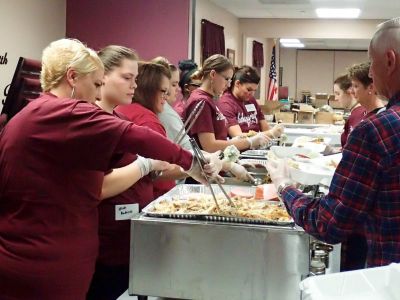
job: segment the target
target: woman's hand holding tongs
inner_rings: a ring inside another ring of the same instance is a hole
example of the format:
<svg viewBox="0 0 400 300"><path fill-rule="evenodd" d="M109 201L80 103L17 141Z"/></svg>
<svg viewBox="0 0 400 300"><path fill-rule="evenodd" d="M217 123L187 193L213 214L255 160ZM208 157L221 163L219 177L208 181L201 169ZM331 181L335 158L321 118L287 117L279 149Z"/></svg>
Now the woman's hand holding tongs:
<svg viewBox="0 0 400 300"><path fill-rule="evenodd" d="M228 162L224 162L223 170L231 173L239 180L244 181L254 181L254 179L249 173L244 166L241 165L237 163L226 161Z"/></svg>
<svg viewBox="0 0 400 300"><path fill-rule="evenodd" d="M218 175L222 168L222 161L219 159L220 151L214 152L215 153L210 153L202 151L203 155L205 159L205 164L202 166L200 166L198 161L194 158L192 163L192 167L187 171L185 171L189 176L203 184L208 184L208 183L203 174L203 169L205 174L212 180L217 180L222 183L224 181L222 177Z"/></svg>

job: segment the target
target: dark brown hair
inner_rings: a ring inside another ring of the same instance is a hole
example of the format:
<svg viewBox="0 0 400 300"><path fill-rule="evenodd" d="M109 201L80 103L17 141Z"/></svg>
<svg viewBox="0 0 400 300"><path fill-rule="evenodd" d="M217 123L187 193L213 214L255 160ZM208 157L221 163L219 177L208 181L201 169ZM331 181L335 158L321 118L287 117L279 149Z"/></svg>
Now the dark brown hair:
<svg viewBox="0 0 400 300"><path fill-rule="evenodd" d="M163 76L167 77L169 80L171 77L170 71L167 68L160 64L152 63L141 62L139 65L137 81L137 87L134 94L133 102L138 103L142 105L150 110L154 112L155 104L157 100L158 94L160 92L160 88Z"/></svg>
<svg viewBox="0 0 400 300"><path fill-rule="evenodd" d="M357 80L361 82L366 89L373 82L372 78L369 77L369 71L371 63L370 62L366 62L364 63L356 64L349 68L348 73L351 80Z"/></svg>
<svg viewBox="0 0 400 300"><path fill-rule="evenodd" d="M345 91L346 92L352 85L351 80L347 74L345 74L340 76L335 79L334 84L337 84L341 90Z"/></svg>
<svg viewBox="0 0 400 300"><path fill-rule="evenodd" d="M199 70L199 74L202 78L203 81L209 75L212 70L214 70L218 73L220 73L229 69L235 70L234 69L234 68L231 62L230 62L228 58L220 54L214 54L206 59L203 64L202 68Z"/></svg>
<svg viewBox="0 0 400 300"><path fill-rule="evenodd" d="M259 75L257 70L249 66L244 65L240 68L235 68L235 72L232 78L232 83L230 86L229 90L233 92L234 84L238 79L241 84L247 83L256 84L258 85L260 81L260 75Z"/></svg>
<svg viewBox="0 0 400 300"><path fill-rule="evenodd" d="M104 65L106 74L115 68L121 66L123 59L135 60L136 61L139 59L138 54L133 50L129 48L122 46L113 45L109 45L99 51L98 54Z"/></svg>

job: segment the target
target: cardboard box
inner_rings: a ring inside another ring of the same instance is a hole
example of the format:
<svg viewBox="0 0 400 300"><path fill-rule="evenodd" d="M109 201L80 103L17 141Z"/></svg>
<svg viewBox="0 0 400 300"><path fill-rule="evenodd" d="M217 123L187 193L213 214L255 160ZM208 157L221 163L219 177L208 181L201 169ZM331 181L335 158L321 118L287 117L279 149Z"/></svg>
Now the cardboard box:
<svg viewBox="0 0 400 300"><path fill-rule="evenodd" d="M275 112L279 112L280 109L284 104L278 101L266 101L264 105L260 105L260 107L263 113L268 115L269 114L274 114Z"/></svg>
<svg viewBox="0 0 400 300"><path fill-rule="evenodd" d="M320 124L333 124L334 122L334 113L326 112L317 112L315 115L315 123Z"/></svg>
<svg viewBox="0 0 400 300"><path fill-rule="evenodd" d="M315 111L313 106L312 106L308 104L300 104L299 107L299 111L306 112L313 112Z"/></svg>
<svg viewBox="0 0 400 300"><path fill-rule="evenodd" d="M279 112L275 113L275 121L277 122L282 121L284 123L294 123L295 121L295 113L291 112Z"/></svg>
<svg viewBox="0 0 400 300"><path fill-rule="evenodd" d="M329 100L329 104L332 108L337 109L343 109L343 106L338 102L340 101L334 100Z"/></svg>
<svg viewBox="0 0 400 300"><path fill-rule="evenodd" d="M319 108L323 106L328 104L328 99L315 99L315 100L314 104L316 108Z"/></svg>
<svg viewBox="0 0 400 300"><path fill-rule="evenodd" d="M303 124L313 124L314 122L314 112L310 111L302 111L300 110L297 114L297 119L298 123Z"/></svg>

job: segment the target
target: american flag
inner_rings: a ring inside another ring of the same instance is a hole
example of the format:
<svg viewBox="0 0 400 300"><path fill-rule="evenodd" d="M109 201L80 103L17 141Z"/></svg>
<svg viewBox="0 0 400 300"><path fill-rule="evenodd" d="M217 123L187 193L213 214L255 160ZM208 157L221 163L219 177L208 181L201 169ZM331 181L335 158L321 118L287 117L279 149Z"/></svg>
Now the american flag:
<svg viewBox="0 0 400 300"><path fill-rule="evenodd" d="M270 80L269 83L267 100L272 101L274 101L278 100L278 88L277 79L276 68L275 49L275 44L272 49L271 61L270 68L269 76Z"/></svg>

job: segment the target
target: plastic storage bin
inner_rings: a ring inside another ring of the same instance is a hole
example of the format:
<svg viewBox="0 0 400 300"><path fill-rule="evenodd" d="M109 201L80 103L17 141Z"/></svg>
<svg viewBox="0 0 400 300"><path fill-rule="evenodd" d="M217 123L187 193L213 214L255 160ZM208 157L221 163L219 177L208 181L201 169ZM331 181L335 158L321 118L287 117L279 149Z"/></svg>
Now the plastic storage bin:
<svg viewBox="0 0 400 300"><path fill-rule="evenodd" d="M300 283L300 288L302 291L302 299L305 300L389 300L400 300L400 264L392 264L388 266L372 268L361 270L309 277Z"/></svg>

